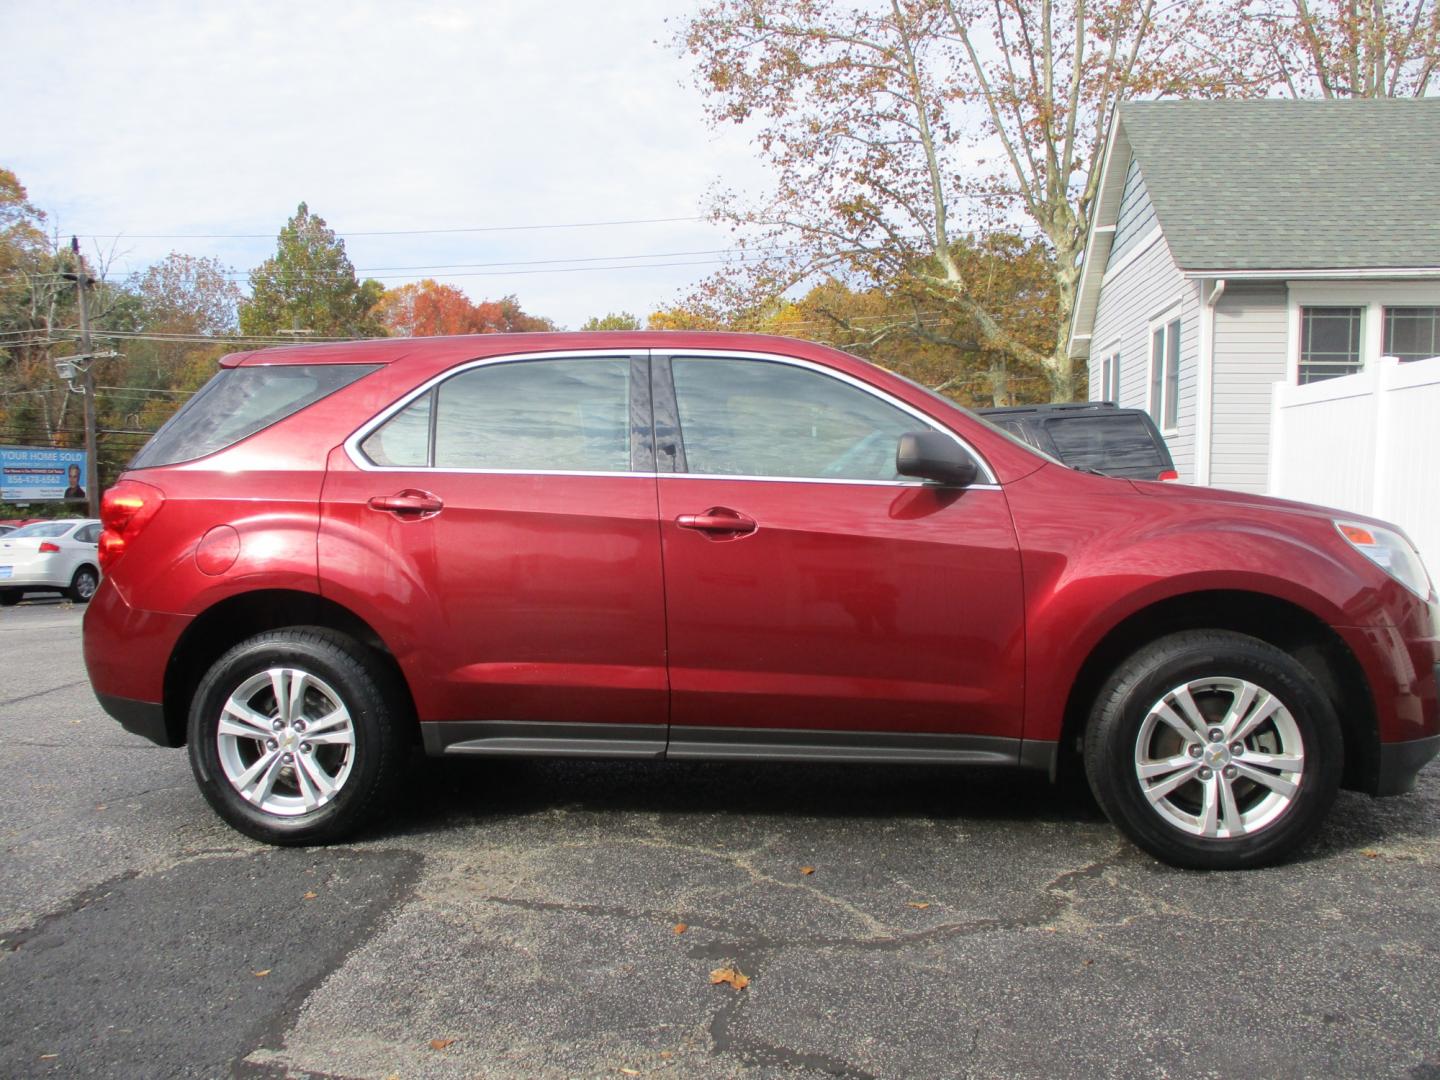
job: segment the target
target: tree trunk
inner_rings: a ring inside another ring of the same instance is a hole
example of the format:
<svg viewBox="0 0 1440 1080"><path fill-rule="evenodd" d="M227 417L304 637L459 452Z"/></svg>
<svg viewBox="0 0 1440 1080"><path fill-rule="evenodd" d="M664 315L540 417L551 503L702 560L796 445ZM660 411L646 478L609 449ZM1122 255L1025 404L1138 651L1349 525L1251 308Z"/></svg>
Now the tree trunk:
<svg viewBox="0 0 1440 1080"><path fill-rule="evenodd" d="M1066 402L1075 400L1077 391L1075 365L1068 351L1068 338L1079 278L1078 256L1080 251L1067 245L1057 245L1055 274L1057 309L1056 341L1053 352L1044 362L1044 371L1049 382L1052 402Z"/></svg>

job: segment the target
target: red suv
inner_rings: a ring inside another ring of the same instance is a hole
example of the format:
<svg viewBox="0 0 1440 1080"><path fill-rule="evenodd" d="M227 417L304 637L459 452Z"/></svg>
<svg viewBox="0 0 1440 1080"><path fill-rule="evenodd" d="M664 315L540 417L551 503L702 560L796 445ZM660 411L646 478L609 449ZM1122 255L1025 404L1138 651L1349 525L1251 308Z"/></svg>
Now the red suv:
<svg viewBox="0 0 1440 1080"><path fill-rule="evenodd" d="M823 346L758 336L613 333L386 340L240 353L154 437L104 499L103 581L85 617L85 659L100 703L128 729L188 753L206 799L235 828L269 842L311 844L344 836L383 806L415 741L431 754L996 764L1057 772L1078 754L1102 808L1139 846L1176 865L1244 868L1276 860L1313 833L1342 785L1382 796L1405 791L1440 746L1435 593L1413 546L1393 526L1263 497L1076 472L908 380Z"/></svg>

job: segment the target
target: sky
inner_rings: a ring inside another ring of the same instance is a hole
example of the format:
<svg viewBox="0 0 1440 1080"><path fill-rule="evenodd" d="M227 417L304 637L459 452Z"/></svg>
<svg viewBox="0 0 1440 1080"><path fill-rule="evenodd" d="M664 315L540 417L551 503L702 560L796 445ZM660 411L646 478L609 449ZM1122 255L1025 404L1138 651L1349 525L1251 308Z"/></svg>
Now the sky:
<svg viewBox="0 0 1440 1080"><path fill-rule="evenodd" d="M526 311L575 329L588 317L625 310L641 317L688 294L735 243L728 229L703 220L715 185L761 192L766 178L744 131L710 129L689 63L671 42L692 5L661 0L516 2L252 2L221 4L126 2L94 4L0 0L0 26L8 43L0 73L0 166L13 170L62 236L78 234L91 260L107 262L111 278L138 271L172 251L217 257L243 275L274 251L276 233L302 200L342 237L358 273L394 285L430 277L459 286L475 301L515 294Z"/></svg>

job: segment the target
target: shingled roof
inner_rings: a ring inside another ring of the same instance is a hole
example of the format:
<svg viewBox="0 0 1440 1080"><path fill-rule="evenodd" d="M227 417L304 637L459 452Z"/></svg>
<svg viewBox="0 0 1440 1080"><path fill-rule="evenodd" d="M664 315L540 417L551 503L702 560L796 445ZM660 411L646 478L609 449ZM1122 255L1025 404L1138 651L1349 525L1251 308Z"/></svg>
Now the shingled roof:
<svg viewBox="0 0 1440 1080"><path fill-rule="evenodd" d="M1133 155L1174 262L1187 275L1238 278L1295 271L1311 276L1329 272L1344 278L1346 271L1433 271L1440 267L1440 98L1363 100L1261 100L1128 102L1120 106L1105 153L1103 178L1093 216L1071 326L1071 355L1088 355L1088 333L1093 324L1128 169Z"/></svg>
<svg viewBox="0 0 1440 1080"><path fill-rule="evenodd" d="M1184 270L1226 270L1424 267L1440 265L1440 98L1403 100L1130 102L1121 106L1121 119L1175 262Z"/></svg>

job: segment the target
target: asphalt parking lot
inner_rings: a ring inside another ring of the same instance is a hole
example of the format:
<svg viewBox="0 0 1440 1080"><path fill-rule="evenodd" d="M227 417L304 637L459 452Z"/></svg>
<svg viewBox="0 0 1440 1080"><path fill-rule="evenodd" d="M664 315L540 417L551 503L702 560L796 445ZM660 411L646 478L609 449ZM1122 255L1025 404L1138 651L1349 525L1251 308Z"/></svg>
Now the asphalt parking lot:
<svg viewBox="0 0 1440 1080"><path fill-rule="evenodd" d="M0 1075L156 1077L1021 1077L1440 1076L1440 774L1431 769L1414 795L1382 801L1345 793L1321 838L1298 861L1273 870L1229 875L1171 871L1124 843L1085 797L1025 776L910 768L416 761L404 811L353 845L317 850L269 850L221 826L193 786L184 751L164 751L124 732L95 705L80 661L80 607L37 601L0 612ZM710 978L723 967L749 977L743 990Z"/></svg>

